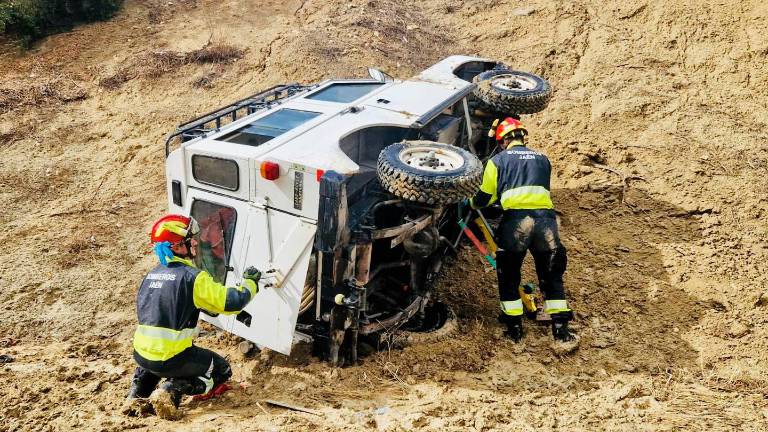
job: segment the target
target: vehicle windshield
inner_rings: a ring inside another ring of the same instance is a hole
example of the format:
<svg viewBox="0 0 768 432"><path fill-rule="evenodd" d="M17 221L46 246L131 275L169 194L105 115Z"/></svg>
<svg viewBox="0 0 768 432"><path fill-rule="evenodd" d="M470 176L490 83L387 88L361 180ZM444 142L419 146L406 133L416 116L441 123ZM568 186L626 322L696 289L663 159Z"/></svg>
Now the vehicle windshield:
<svg viewBox="0 0 768 432"><path fill-rule="evenodd" d="M218 138L218 140L240 144L255 146L261 145L303 124L320 115L322 113L317 112L288 109L280 109L245 126L233 132Z"/></svg>
<svg viewBox="0 0 768 432"><path fill-rule="evenodd" d="M229 260L236 222L236 211L232 208L219 205L210 202L199 200L195 200L192 205L191 215L199 224L200 230L195 238L198 244L197 251L194 261L199 269L207 271L217 283L225 283L227 265Z"/></svg>

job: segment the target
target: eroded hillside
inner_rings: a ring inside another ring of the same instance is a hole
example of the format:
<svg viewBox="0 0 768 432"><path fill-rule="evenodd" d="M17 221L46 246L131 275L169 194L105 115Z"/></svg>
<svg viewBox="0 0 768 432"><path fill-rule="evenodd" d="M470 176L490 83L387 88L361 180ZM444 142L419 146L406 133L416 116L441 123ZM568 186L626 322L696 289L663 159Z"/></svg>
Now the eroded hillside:
<svg viewBox="0 0 768 432"><path fill-rule="evenodd" d="M339 1L130 1L116 18L48 38L26 54L2 49L0 68L0 243L0 352L16 360L0 366L4 390L0 396L0 430L226 429L231 430L552 430L565 427L570 430L765 430L768 426L768 294L766 232L768 157L768 72L763 63L768 50L768 7L759 1L533 2L362 0ZM233 337L208 332L199 342L227 354L242 386L219 401L186 404L187 416L179 423L123 417L118 411L132 372L130 340L134 322L134 298L138 282L155 261L147 244L146 228L165 208L163 137L181 121L279 82L311 82L334 76L363 76L368 65L405 78L443 57L455 53L477 54L546 76L556 89L548 110L524 119L531 129L531 145L548 153L555 167L554 200L563 215L562 235L570 254L566 280L583 342L577 354L562 358L551 354L546 328L531 328L523 348L501 339L496 322L495 277L468 246L441 278L439 291L458 313L462 334L451 340L373 354L360 366L333 370L309 356L303 346L290 359L277 355L242 360ZM259 403L266 398L290 401L320 411L320 416L283 410Z"/></svg>

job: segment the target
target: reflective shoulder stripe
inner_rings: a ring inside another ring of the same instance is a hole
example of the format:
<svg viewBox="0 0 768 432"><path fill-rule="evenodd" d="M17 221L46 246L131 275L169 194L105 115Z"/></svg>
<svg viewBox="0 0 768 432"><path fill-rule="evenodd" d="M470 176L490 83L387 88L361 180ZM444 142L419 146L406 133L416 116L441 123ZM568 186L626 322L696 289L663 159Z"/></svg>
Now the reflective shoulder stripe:
<svg viewBox="0 0 768 432"><path fill-rule="evenodd" d="M566 300L547 300L544 302L545 312L551 314L570 311L572 309L569 309Z"/></svg>
<svg viewBox="0 0 768 432"><path fill-rule="evenodd" d="M514 301L501 301L500 304L501 310L507 315L514 316L518 316L523 314L523 305L522 298Z"/></svg>
<svg viewBox="0 0 768 432"><path fill-rule="evenodd" d="M512 209L549 209L554 208L551 198L549 190L542 186L521 186L504 191L501 196L501 202L503 209L507 210Z"/></svg>
<svg viewBox="0 0 768 432"><path fill-rule="evenodd" d="M174 257L168 260L168 263L180 263L185 265L189 267L196 268L194 262L188 259L178 257Z"/></svg>

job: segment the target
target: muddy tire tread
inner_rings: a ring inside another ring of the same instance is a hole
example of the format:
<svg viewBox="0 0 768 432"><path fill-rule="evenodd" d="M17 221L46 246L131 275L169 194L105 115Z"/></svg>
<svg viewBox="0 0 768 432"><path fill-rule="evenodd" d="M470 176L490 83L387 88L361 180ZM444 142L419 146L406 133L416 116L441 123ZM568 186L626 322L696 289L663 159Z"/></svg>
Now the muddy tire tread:
<svg viewBox="0 0 768 432"><path fill-rule="evenodd" d="M506 69L493 69L477 75L473 80L477 85L473 92L483 108L490 111L508 114L534 114L542 111L547 107L552 95L552 88L547 80L534 74ZM491 85L493 78L508 73L514 73L535 78L539 84L534 90L514 92L502 92Z"/></svg>
<svg viewBox="0 0 768 432"><path fill-rule="evenodd" d="M482 180L482 165L476 157L467 151L457 147L429 141L407 141L394 144L386 148L380 153L377 166L379 180L383 188L394 195L407 200L433 205L455 203L472 196L476 193ZM391 152L406 145L433 145L447 147L463 155L465 163L461 173L448 175L420 174L411 169L406 171L406 166L400 161L387 156L387 151Z"/></svg>

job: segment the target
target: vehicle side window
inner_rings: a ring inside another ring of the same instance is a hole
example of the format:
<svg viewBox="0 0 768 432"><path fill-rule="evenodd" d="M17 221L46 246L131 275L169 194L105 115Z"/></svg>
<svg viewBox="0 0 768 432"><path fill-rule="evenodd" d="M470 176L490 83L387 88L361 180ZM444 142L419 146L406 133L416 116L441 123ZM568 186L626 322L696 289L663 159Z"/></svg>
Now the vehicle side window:
<svg viewBox="0 0 768 432"><path fill-rule="evenodd" d="M347 103L352 102L360 98L383 85L385 83L335 83L306 97L306 99L325 101L330 102Z"/></svg>
<svg viewBox="0 0 768 432"><path fill-rule="evenodd" d="M252 146L259 146L321 115L320 112L307 111L283 108L256 120L251 123L217 139L223 141Z"/></svg>
<svg viewBox="0 0 768 432"><path fill-rule="evenodd" d="M201 183L208 184L230 190L235 191L239 188L239 176L238 165L234 160L198 155L192 155L192 171L194 179Z"/></svg>
<svg viewBox="0 0 768 432"><path fill-rule="evenodd" d="M197 254L195 258L195 263L200 269L208 272L218 283L224 283L227 271L226 270L230 257L232 242L234 236L237 216L236 211L232 208L201 200L195 200L192 205L191 215L199 224L200 230L196 237L197 243Z"/></svg>

